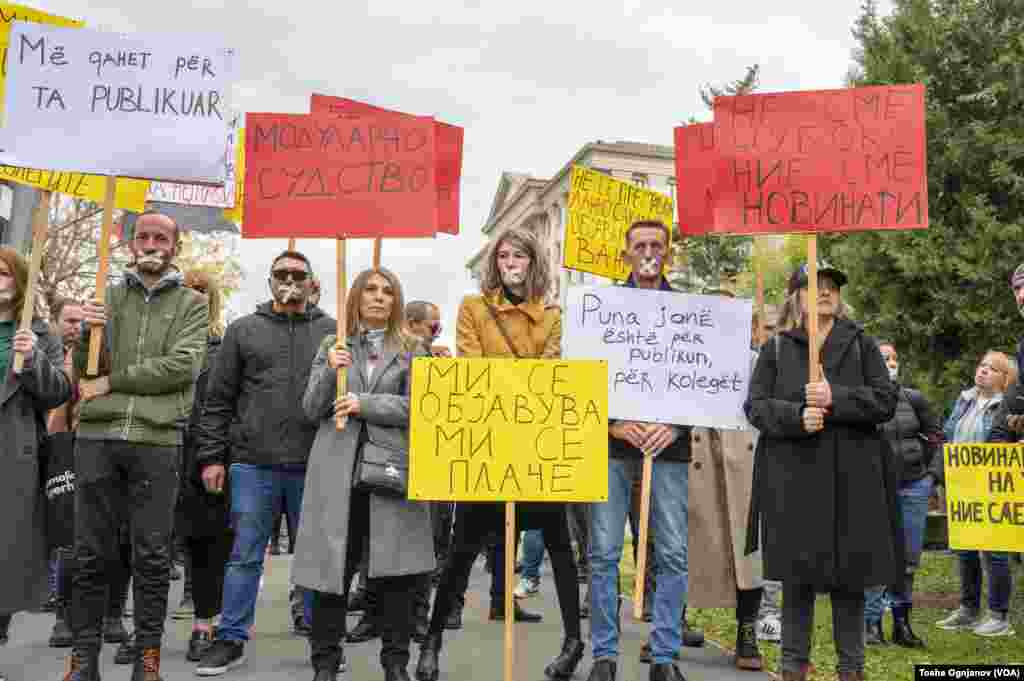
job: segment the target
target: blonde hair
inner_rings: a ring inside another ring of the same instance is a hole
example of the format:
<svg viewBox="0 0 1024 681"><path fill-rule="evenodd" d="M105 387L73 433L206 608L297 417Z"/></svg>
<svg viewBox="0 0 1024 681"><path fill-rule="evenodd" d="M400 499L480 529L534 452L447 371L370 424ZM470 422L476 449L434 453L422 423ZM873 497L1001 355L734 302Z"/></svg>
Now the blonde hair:
<svg viewBox="0 0 1024 681"><path fill-rule="evenodd" d="M393 351L404 351L412 349L414 345L404 328L405 322L404 311L405 307L403 290L397 275L385 268L363 270L353 281L346 303L346 332L349 337L357 336L360 332L361 323L360 310L362 297L371 277L377 275L383 277L392 288L394 299L390 317L386 328L385 347Z"/></svg>
<svg viewBox="0 0 1024 681"><path fill-rule="evenodd" d="M502 290L502 283L497 263L498 250L506 243L525 252L530 257L530 264L526 281L527 300L533 302L546 300L551 283L549 259L536 235L532 232L519 228L511 228L498 237L487 252L481 283L481 291L486 295Z"/></svg>
<svg viewBox="0 0 1024 681"><path fill-rule="evenodd" d="M1004 394L1017 380L1018 374L1017 369L1006 354L1002 352L994 350L988 350L979 363L987 360L1002 375L1003 384L997 391Z"/></svg>
<svg viewBox="0 0 1024 681"><path fill-rule="evenodd" d="M225 326L223 322L223 295L219 277L213 273L200 269L191 269L184 276L184 286L202 293L207 296L209 303L209 335L213 337L222 338L225 332Z"/></svg>

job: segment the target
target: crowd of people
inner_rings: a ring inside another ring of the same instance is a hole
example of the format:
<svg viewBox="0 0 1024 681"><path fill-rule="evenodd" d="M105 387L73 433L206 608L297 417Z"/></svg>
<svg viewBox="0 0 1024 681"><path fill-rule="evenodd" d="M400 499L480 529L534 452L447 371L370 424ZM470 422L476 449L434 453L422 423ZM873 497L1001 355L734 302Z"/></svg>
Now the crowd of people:
<svg viewBox="0 0 1024 681"><path fill-rule="evenodd" d="M1024 423L1007 409L1018 391L1016 363L1000 351L988 352L943 426L922 393L901 385L896 345L871 337L851 318L841 295L848 275L827 265L818 269L817 300L808 300L808 267L793 272L778 320L752 319L751 380L745 410L753 430L743 432L615 420L609 426L608 501L594 504L518 503L523 555L513 612L506 612L502 504L417 502L388 490L367 471L377 456L408 457L412 359L453 354L439 344L441 310L429 301L406 301L399 276L380 267L358 273L345 300L345 334L318 305L320 286L306 255L288 250L272 260L268 278L271 300L224 328L218 279L206 272L178 272L179 227L166 214L141 214L130 247L133 259L104 301L61 301L50 326L37 318L28 330L17 326L27 288L27 262L11 248L0 249L0 427L5 437L0 515L8 547L0 590L0 631L5 639L13 612L36 609L52 590L56 619L50 645L71 648L63 681L98 681L103 641L120 643L116 661L132 665L132 681L161 681L161 653L176 552L184 554L186 595L174 615L193 618L187 656L199 676L219 676L245 663L269 543L275 551L284 517L293 548L291 605L295 632L308 637L315 681L333 681L346 667L344 644L379 638L385 681L408 681L414 641L420 645L413 675L420 681L442 678L444 633L460 630L470 572L482 552L491 567L489 620L540 621L522 602L538 593L544 552L550 555L564 638L543 673L550 679L572 678L586 651L580 619L590 617L591 681L615 681L620 650L620 567L628 525L636 538L643 457L653 457L645 609L651 635L641 651L652 681L684 681L677 662L682 645L701 646L704 634L687 623L687 608L732 608L736 614L735 666L763 669L759 641L782 642L781 678L807 680L816 595L830 594L839 680L864 679L865 644L885 644L884 611L892 612L891 642L912 648L926 645L910 626L915 572L920 565L929 497L943 480L942 442L1018 441ZM563 311L551 303L549 259L533 232L515 229L503 233L489 249L480 294L465 297L458 311L455 357L560 358ZM936 625L988 637L1010 635L1010 555L960 551L961 606ZM627 231L621 257L632 269L625 286L673 291L664 273L670 229L658 221L639 221ZM40 486L59 441L73 447L74 511L59 534ZM98 376L87 373L91 331L102 335ZM1024 264L1010 282L1024 315ZM982 561L990 577L988 615L982 619ZM816 367L811 361L808 316L817 316ZM129 585L132 590L132 632L122 625ZM359 609L365 616L349 631L346 615ZM339 398L338 369L348 376Z"/></svg>

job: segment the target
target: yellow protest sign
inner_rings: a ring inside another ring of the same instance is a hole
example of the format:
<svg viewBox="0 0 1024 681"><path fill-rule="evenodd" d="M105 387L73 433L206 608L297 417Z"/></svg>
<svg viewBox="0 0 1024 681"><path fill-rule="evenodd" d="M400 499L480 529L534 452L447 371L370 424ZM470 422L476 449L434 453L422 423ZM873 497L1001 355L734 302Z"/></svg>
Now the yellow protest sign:
<svg viewBox="0 0 1024 681"><path fill-rule="evenodd" d="M0 66L0 108L2 113L5 99L4 87L6 78L7 56L11 28L13 21L23 21L65 27L83 27L84 22L56 15L49 14L32 8L10 3L0 3Z"/></svg>
<svg viewBox="0 0 1024 681"><path fill-rule="evenodd" d="M0 165L0 179L95 202L102 205L104 201L108 178L104 176L78 173L36 169L5 165ZM150 181L129 179L117 179L115 208L139 212L145 210L147 193L150 185Z"/></svg>
<svg viewBox="0 0 1024 681"><path fill-rule="evenodd" d="M598 361L419 358L414 361L410 411L411 415L409 499L431 500L482 501L607 501L608 480L608 390L607 363Z"/></svg>
<svg viewBox="0 0 1024 681"><path fill-rule="evenodd" d="M671 238L674 221L673 202L670 198L658 192L615 179L604 173L581 166L574 166L572 170L563 253L563 266L568 269L587 272L617 280L625 280L631 268L621 260L620 254L625 246L625 233L633 222L643 219L659 220L669 228Z"/></svg>
<svg viewBox="0 0 1024 681"><path fill-rule="evenodd" d="M1024 448L1019 444L956 444L945 444L943 453L945 468L949 545L951 549L965 549L1016 552L1024 551Z"/></svg>
<svg viewBox="0 0 1024 681"><path fill-rule="evenodd" d="M239 138L236 148L235 190L235 202L232 208L224 209L223 214L225 218L241 226L244 215L243 207L244 191L245 163L245 128L240 128L238 132Z"/></svg>

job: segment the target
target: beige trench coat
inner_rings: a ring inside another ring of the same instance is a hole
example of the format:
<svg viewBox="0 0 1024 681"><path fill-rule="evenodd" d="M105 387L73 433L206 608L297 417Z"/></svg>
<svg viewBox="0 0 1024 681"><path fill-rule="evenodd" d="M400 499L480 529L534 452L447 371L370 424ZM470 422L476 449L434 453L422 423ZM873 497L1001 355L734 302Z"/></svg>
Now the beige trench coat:
<svg viewBox="0 0 1024 681"><path fill-rule="evenodd" d="M688 559L689 571L688 606L692 608L736 608L736 588L746 590L761 587L763 579L761 551L744 557L744 550L752 485L753 461L756 439L756 431L719 430L694 427L691 436L692 461L689 469Z"/></svg>

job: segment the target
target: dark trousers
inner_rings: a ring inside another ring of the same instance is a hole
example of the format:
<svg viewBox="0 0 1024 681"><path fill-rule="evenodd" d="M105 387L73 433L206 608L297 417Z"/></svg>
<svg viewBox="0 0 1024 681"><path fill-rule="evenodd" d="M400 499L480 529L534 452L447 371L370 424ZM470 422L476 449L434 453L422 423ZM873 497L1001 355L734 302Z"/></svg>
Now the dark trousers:
<svg viewBox="0 0 1024 681"><path fill-rule="evenodd" d="M492 503L459 503L456 508L453 543L449 562L444 571L435 596L429 630L431 635L440 636L455 599L465 594L473 564L489 538L498 535L504 526L504 505ZM518 504L517 529L542 529L545 546L551 559L565 634L568 638L580 638L580 610L577 567L573 558L564 504ZM491 594L492 604L501 607L504 602L505 577L504 562L505 550L504 541L499 541L496 545ZM514 613L506 613L506 617L512 617Z"/></svg>
<svg viewBox="0 0 1024 681"><path fill-rule="evenodd" d="M786 672L799 672L805 664L810 663L816 593L814 587L783 581L782 644L781 669ZM861 589L854 591L831 591L834 645L838 659L837 672L863 672L865 656L864 614L865 592Z"/></svg>
<svg viewBox="0 0 1024 681"><path fill-rule="evenodd" d="M132 554L131 545L128 539L126 529L121 536L119 561L114 569L107 592L107 606L106 617L111 618L118 618L123 616L124 608L127 600L128 590L131 581L132 565ZM70 550L62 557L62 565L59 575L58 589L65 607L70 626L72 597L74 580L77 572L77 565L74 552Z"/></svg>
<svg viewBox="0 0 1024 681"><path fill-rule="evenodd" d="M590 549L589 536L589 503L569 503L566 504L570 533L577 546L577 564L580 569L587 569L589 565L589 553Z"/></svg>
<svg viewBox="0 0 1024 681"><path fill-rule="evenodd" d="M191 591L195 607L195 618L200 619L211 619L221 612L225 570L232 549L234 537L230 531L209 537L189 537L185 539L190 559L192 582Z"/></svg>
<svg viewBox="0 0 1024 681"><path fill-rule="evenodd" d="M340 660L340 643L345 631L345 621L347 613L347 593L369 540L369 494L353 490L351 496L345 573L343 579L343 592L339 594L317 592L313 593L311 646L313 667L318 670L336 668ZM421 589L422 582L429 580L429 573L422 574L374 578L377 620L381 631L382 644L380 660L383 667L407 666L410 656L409 649L413 626L415 593Z"/></svg>
<svg viewBox="0 0 1024 681"><path fill-rule="evenodd" d="M440 564L447 556L451 547L452 535L452 524L454 513L454 504L450 502L435 501L430 503L431 509L431 517L435 551L435 556Z"/></svg>
<svg viewBox="0 0 1024 681"><path fill-rule="evenodd" d="M86 653L100 650L103 617L107 608L108 588L116 577L120 560L119 530L126 522L130 531L132 551L132 575L134 579L134 621L137 646L141 649L161 647L167 607L171 560L170 549L174 510L178 489L179 448L150 446L118 441L92 441L79 438L76 443L75 540L75 572L72 591L71 622L76 651Z"/></svg>

